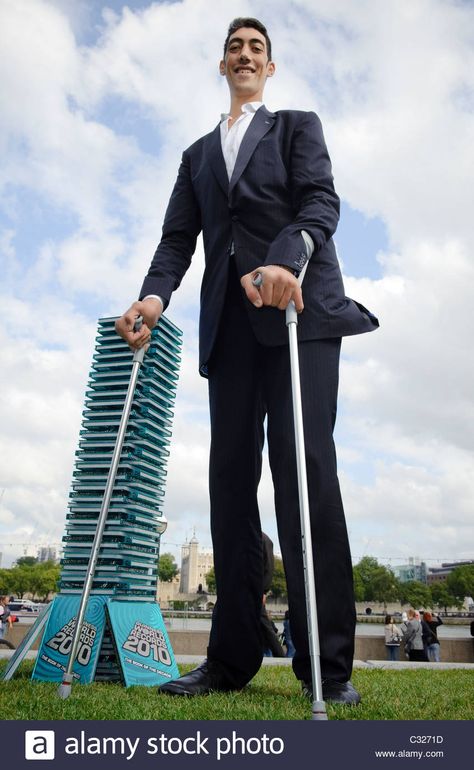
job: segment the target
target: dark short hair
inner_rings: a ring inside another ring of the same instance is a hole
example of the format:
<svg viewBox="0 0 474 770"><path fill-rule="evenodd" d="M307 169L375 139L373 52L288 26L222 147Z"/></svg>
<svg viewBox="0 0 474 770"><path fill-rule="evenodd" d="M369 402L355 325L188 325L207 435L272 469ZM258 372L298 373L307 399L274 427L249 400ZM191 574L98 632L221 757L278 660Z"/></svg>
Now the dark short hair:
<svg viewBox="0 0 474 770"><path fill-rule="evenodd" d="M226 53L230 37L240 28L251 28L255 29L265 37L268 59L271 60L271 42L266 28L262 22L254 18L248 17L237 17L230 23L224 45L224 58Z"/></svg>

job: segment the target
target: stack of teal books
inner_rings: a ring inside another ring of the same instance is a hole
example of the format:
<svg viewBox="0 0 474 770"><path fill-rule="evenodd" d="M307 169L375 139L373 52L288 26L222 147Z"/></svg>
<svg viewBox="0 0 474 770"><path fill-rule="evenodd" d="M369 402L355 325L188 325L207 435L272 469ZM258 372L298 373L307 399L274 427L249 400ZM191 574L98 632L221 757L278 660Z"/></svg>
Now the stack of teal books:
<svg viewBox="0 0 474 770"><path fill-rule="evenodd" d="M98 559L91 593L128 601L154 601L156 597L160 538L167 524L162 510L169 452L174 404L181 360L182 332L163 316L157 327L153 330L151 343L140 370ZM74 594L82 592L96 527L131 373L133 354L127 345L116 333L114 327L115 318L99 319L92 369L88 385L68 507L60 586L60 594Z"/></svg>

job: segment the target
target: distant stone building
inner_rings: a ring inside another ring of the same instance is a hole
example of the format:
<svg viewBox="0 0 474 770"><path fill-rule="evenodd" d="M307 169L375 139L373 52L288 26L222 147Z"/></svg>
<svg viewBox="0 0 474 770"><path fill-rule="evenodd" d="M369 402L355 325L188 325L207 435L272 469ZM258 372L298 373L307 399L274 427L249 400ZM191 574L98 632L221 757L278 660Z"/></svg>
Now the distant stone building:
<svg viewBox="0 0 474 770"><path fill-rule="evenodd" d="M179 573L169 582L158 580L157 589L157 594L156 598L161 607L165 607L172 606L172 603L179 598L180 578Z"/></svg>
<svg viewBox="0 0 474 770"><path fill-rule="evenodd" d="M182 547L181 555L180 586L180 593L185 594L190 594L202 591L207 591L206 576L213 566L213 554L211 550L199 551L199 544L194 532L193 536L190 541L185 543Z"/></svg>

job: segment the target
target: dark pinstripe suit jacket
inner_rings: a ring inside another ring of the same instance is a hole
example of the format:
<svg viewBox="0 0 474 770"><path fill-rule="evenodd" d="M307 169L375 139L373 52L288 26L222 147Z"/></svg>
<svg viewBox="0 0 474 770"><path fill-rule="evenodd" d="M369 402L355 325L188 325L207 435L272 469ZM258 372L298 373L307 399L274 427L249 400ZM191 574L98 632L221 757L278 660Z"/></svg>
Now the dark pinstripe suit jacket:
<svg viewBox="0 0 474 770"><path fill-rule="evenodd" d="M339 218L339 200L334 189L330 162L319 119L314 113L288 110L271 113L263 105L256 113L242 141L232 177L229 183L221 147L220 128L201 138L184 152L178 175L165 217L162 236L139 296L158 294L167 302L178 287L191 261L198 235L202 229L206 261L201 290L200 338L200 371L204 374L214 343L226 290L231 243L234 244L236 266L240 277L264 264L281 264L300 270L306 261L306 253L300 231L305 228L316 245L304 281L303 291L305 308L299 319L298 333L300 340L338 337L371 331L379 325L377 319L360 304L346 297L332 238ZM250 320L257 339L263 344L273 346L287 343L284 313L274 308L257 309L247 302Z"/></svg>

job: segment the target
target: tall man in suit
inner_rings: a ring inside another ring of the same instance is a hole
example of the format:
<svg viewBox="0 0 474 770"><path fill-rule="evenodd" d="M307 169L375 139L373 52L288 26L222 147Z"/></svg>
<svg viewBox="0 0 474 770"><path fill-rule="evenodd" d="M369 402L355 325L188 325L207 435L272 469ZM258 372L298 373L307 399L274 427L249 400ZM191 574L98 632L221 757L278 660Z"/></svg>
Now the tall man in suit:
<svg viewBox="0 0 474 770"><path fill-rule="evenodd" d="M262 104L264 85L275 71L267 29L257 19L239 18L230 24L219 69L230 87L230 110L215 129L185 150L165 217L162 237L137 300L116 324L117 330L134 349L147 343L154 326L188 269L198 235L202 230L206 261L201 290L200 337L200 373L208 378L211 425L209 484L217 595L206 661L193 671L159 689L174 695L195 695L242 688L258 671L262 657L260 618L263 580L262 540L257 498L261 469L265 416L279 537L287 580L291 628L296 651L292 666L305 691L311 697L311 677L301 544L288 344L284 310L292 299L299 314L300 363L306 438L306 453L321 644L321 664L325 700L356 704L360 699L351 682L355 621L351 560L337 474L332 433L335 421L341 336L374 330L379 322L362 306L346 297L332 239L338 221L339 206L320 122L315 114L289 110L271 112ZM296 279L308 259L300 231L307 231L315 246L301 290ZM134 321L139 313L146 321L140 332L133 332ZM260 290L252 284L258 271L264 279Z"/></svg>

